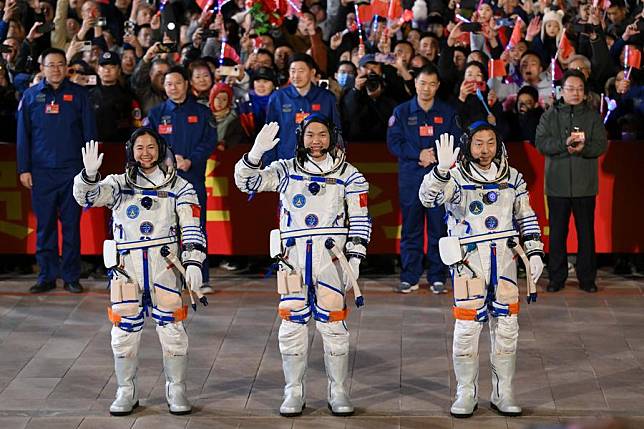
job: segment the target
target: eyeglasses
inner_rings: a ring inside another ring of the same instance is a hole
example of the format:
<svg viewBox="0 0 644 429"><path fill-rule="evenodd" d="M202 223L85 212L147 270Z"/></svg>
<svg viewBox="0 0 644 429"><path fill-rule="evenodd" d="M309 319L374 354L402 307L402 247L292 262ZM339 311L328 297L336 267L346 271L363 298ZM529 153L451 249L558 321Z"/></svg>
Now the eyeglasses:
<svg viewBox="0 0 644 429"><path fill-rule="evenodd" d="M47 68L51 69L56 68L58 69L65 68L67 65L63 63L58 63L54 64L45 64L44 67Z"/></svg>
<svg viewBox="0 0 644 429"><path fill-rule="evenodd" d="M584 92L584 87L571 87L565 86L562 88L566 91L571 92L580 92L578 93Z"/></svg>

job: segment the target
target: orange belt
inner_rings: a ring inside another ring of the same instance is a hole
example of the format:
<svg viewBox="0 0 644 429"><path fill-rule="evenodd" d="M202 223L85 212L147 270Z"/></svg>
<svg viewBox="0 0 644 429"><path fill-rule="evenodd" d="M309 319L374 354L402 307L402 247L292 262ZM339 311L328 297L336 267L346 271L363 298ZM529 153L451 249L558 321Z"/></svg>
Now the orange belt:
<svg viewBox="0 0 644 429"><path fill-rule="evenodd" d="M329 312L329 316L328 321L330 322L334 322L346 320L347 316L348 318L349 309L347 308L344 309L339 311L333 311Z"/></svg>
<svg viewBox="0 0 644 429"><path fill-rule="evenodd" d="M477 309L468 309L455 306L453 308L453 315L455 319L464 320L477 320ZM520 303L518 302L513 304L509 304L508 307L509 315L518 315L520 308Z"/></svg>
<svg viewBox="0 0 644 429"><path fill-rule="evenodd" d="M121 322L121 316L118 314L113 312L111 307L108 307L107 310L109 320L116 326Z"/></svg>
<svg viewBox="0 0 644 429"><path fill-rule="evenodd" d="M286 308L279 308L278 311L279 316L281 319L289 321L290 320L290 316L291 314L290 309Z"/></svg>
<svg viewBox="0 0 644 429"><path fill-rule="evenodd" d="M188 318L188 306L186 305L172 313L176 323L177 322L182 321ZM122 321L122 316L114 312L111 307L108 307L107 310L109 320L116 326Z"/></svg>

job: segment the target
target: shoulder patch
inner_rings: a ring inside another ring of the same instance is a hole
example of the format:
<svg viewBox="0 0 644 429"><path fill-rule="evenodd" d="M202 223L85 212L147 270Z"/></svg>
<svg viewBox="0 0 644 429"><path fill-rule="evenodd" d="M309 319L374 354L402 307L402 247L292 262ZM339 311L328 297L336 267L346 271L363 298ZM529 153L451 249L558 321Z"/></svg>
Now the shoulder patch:
<svg viewBox="0 0 644 429"><path fill-rule="evenodd" d="M388 121L388 127L391 127L395 125L395 121L396 121L395 115L391 115Z"/></svg>

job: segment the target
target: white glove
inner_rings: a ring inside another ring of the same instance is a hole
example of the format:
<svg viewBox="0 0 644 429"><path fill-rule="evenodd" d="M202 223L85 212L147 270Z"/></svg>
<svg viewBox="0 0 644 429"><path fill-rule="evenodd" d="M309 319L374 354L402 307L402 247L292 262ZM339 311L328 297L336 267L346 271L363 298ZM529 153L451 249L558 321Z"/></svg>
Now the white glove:
<svg viewBox="0 0 644 429"><path fill-rule="evenodd" d="M104 153L98 153L98 142L93 140L86 142L85 147L81 149L82 153L83 162L85 170L85 174L89 179L94 180L102 163Z"/></svg>
<svg viewBox="0 0 644 429"><path fill-rule="evenodd" d="M203 282L201 269L197 266L193 265L188 265L185 270L185 279L188 286L192 291L198 292Z"/></svg>
<svg viewBox="0 0 644 429"><path fill-rule="evenodd" d="M272 123L265 124L256 137L255 142L251 150L248 154L248 160L254 164L258 164L261 160L263 154L272 149L278 144L280 138L275 138L279 131L279 126L277 122L270 122Z"/></svg>
<svg viewBox="0 0 644 429"><path fill-rule="evenodd" d="M530 269L533 282L536 284L540 277L543 271L544 265L542 259L540 255L532 255L529 259Z"/></svg>
<svg viewBox="0 0 644 429"><path fill-rule="evenodd" d="M457 147L454 151L454 137L447 133L443 133L436 142L438 163L437 168L441 174L446 174L455 163L458 157L460 151L460 147Z"/></svg>

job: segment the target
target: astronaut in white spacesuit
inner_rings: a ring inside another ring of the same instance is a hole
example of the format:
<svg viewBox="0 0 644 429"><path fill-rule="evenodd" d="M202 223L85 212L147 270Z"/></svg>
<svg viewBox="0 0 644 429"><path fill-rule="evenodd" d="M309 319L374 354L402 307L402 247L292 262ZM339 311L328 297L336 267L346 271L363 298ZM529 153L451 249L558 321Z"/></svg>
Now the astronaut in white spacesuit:
<svg viewBox="0 0 644 429"><path fill-rule="evenodd" d="M349 334L345 322L348 312L345 294L353 288L357 306L364 304L357 283L360 262L365 256L371 232L371 222L367 207L369 186L363 175L353 166L345 161L345 150L339 130L324 115L312 114L302 121L297 128L297 147L294 158L276 161L260 170L261 155L277 144L278 123L266 124L258 135L252 148L235 166L235 183L241 191L249 193L271 191L280 193L280 229L271 233L272 247L278 242L276 255L281 261L278 273L278 291L280 295L279 314L282 320L279 332L279 341L285 379L284 399L279 414L289 417L300 415L305 405L305 375L307 364L308 338L307 323L312 316L323 339L325 367L329 379L327 399L329 407L334 415L347 416L354 412L345 384L349 369Z"/></svg>
<svg viewBox="0 0 644 429"><path fill-rule="evenodd" d="M129 415L138 405L138 392L135 385L138 360L138 350L145 317L151 314L157 324L156 328L163 352L163 361L166 380L166 397L171 414L186 414L191 412L191 406L186 396L186 375L188 359L188 338L182 322L189 314L181 296L184 278L188 287L207 305L207 301L198 292L201 285L201 265L206 255L205 240L199 223L200 208L193 186L177 175L174 155L161 136L151 129L141 128L134 132L126 145L126 174L109 175L102 181L98 172L104 155L98 153L98 143L89 141L83 149L84 170L75 177L73 191L78 203L86 207L106 206L112 210L113 240L107 240L104 245L104 258L107 268L111 268L109 318L112 322L111 339L118 388L115 401L110 406L111 415Z"/></svg>
<svg viewBox="0 0 644 429"><path fill-rule="evenodd" d="M444 133L437 142L438 165L424 179L419 192L420 201L429 208L445 204L448 220L448 237L442 238L439 244L442 261L451 268L454 290L454 308L455 323L453 343L453 364L457 382L456 398L451 408L451 414L456 417L470 417L477 408L478 376L478 341L484 322L489 321L491 341L492 388L491 407L506 416L520 415L522 411L513 398L512 384L515 368L518 334L519 293L516 269L516 257L521 258L526 266L528 289L527 302L536 301L536 283L543 270L543 246L537 217L530 205L526 182L517 170L509 166L505 148L494 127L481 120L471 125L462 139L463 155L458 158L460 148L453 149L453 136Z"/></svg>

